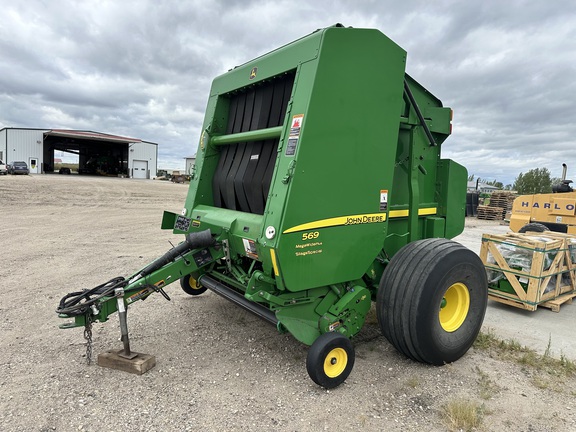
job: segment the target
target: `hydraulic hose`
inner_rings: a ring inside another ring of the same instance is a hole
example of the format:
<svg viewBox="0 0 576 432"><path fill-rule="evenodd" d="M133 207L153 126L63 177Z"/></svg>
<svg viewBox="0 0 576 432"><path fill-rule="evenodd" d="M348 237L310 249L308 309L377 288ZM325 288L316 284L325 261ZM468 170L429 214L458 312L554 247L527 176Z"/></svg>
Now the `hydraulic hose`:
<svg viewBox="0 0 576 432"><path fill-rule="evenodd" d="M62 314L70 316L77 316L85 314L89 307L95 303L101 298L112 294L116 288L123 287L128 283L123 277L116 277L105 283L97 286L91 289L86 289L81 291L69 293L62 298L56 310L57 314Z"/></svg>
<svg viewBox="0 0 576 432"><path fill-rule="evenodd" d="M193 249L209 247L215 244L215 241L209 229L203 231L187 234L184 242L173 248L141 270L139 274L142 277L146 276L161 268L167 264L174 261L178 257Z"/></svg>
<svg viewBox="0 0 576 432"><path fill-rule="evenodd" d="M162 256L151 263L143 269L135 276L128 280L122 277L116 277L105 283L90 289L69 293L62 298L55 312L72 317L86 314L89 308L93 305L100 299L107 296L113 296L115 289L124 287L136 280L146 276L161 268L191 250L211 246L216 243L209 229L203 231L187 234L184 242L171 249Z"/></svg>

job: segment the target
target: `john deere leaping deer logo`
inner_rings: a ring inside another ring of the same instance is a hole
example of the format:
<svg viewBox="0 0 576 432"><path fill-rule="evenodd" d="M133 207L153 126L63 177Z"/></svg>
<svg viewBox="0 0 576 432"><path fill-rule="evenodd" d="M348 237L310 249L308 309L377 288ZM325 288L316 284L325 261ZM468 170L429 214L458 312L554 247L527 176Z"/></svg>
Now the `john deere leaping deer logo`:
<svg viewBox="0 0 576 432"><path fill-rule="evenodd" d="M255 78L257 74L258 69L257 67L253 67L250 73L249 79L251 80Z"/></svg>

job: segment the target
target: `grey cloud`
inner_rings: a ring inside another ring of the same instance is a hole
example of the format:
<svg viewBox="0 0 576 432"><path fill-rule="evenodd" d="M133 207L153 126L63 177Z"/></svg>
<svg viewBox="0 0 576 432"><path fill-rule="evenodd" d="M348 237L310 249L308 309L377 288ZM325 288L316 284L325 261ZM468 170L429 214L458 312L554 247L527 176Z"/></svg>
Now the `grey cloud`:
<svg viewBox="0 0 576 432"><path fill-rule="evenodd" d="M195 151L211 80L226 70L325 26L339 22L348 26L378 28L408 51L407 71L455 111L454 134L444 145L443 152L467 166L471 174L511 183L519 172L545 165L553 172L564 161L576 160L575 129L571 116L575 109L576 8L570 0L558 0L553 7L548 3L518 0L473 2L449 1L321 1L296 3L287 1L142 1L110 2L53 0L49 2L35 0L6 5L0 31L0 127L55 127L82 128L127 135L159 143L160 166L182 168L184 157Z"/></svg>

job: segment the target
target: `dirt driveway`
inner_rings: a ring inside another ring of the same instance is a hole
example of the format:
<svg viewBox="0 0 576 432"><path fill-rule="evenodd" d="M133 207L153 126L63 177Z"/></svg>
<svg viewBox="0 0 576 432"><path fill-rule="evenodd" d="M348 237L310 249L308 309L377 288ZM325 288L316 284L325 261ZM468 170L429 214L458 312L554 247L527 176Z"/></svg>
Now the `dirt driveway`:
<svg viewBox="0 0 576 432"><path fill-rule="evenodd" d="M355 342L357 357L354 369L346 383L331 392L318 387L307 376L305 365L307 348L288 335L279 335L273 327L210 292L196 298L185 295L176 284L167 288L172 302L157 296L131 306L128 318L133 350L157 356L157 366L141 377L86 364L83 329L61 330L54 311L60 298L69 292L92 287L113 277L133 273L182 239L159 229L163 210L180 212L187 192L187 185L141 180L50 175L0 177L0 282L0 431L185 431L309 431L332 430L403 431L445 431L451 428L443 413L455 402L470 402L482 412L479 430L536 431L576 431L576 377L559 377L476 348L458 362L440 368L415 363L398 354L379 333L375 319L370 320ZM121 348L117 318L114 314L108 323L94 325L94 353Z"/></svg>

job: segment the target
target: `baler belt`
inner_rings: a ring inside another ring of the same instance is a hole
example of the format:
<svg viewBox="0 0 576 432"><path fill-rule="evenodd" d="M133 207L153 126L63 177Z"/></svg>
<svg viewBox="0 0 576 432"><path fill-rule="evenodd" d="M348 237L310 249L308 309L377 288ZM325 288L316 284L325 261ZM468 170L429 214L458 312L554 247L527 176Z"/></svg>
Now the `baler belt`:
<svg viewBox="0 0 576 432"><path fill-rule="evenodd" d="M255 213L255 209L261 200L257 201L256 205L249 204L255 201L252 196L253 192L251 187L252 181L262 148L262 142L257 141L255 142L247 142L245 150L236 175L234 179L234 187L240 210L246 212ZM273 90L272 86L268 86L259 91L255 92L255 95L249 130L257 130L267 128L270 110L272 102Z"/></svg>
<svg viewBox="0 0 576 432"><path fill-rule="evenodd" d="M263 214L275 165L279 140L272 139L263 141L244 142L220 146L220 158L213 179L214 206L258 214ZM231 134L263 129L282 125L290 98L294 81L294 74L288 74L283 77L231 96L226 134Z"/></svg>

